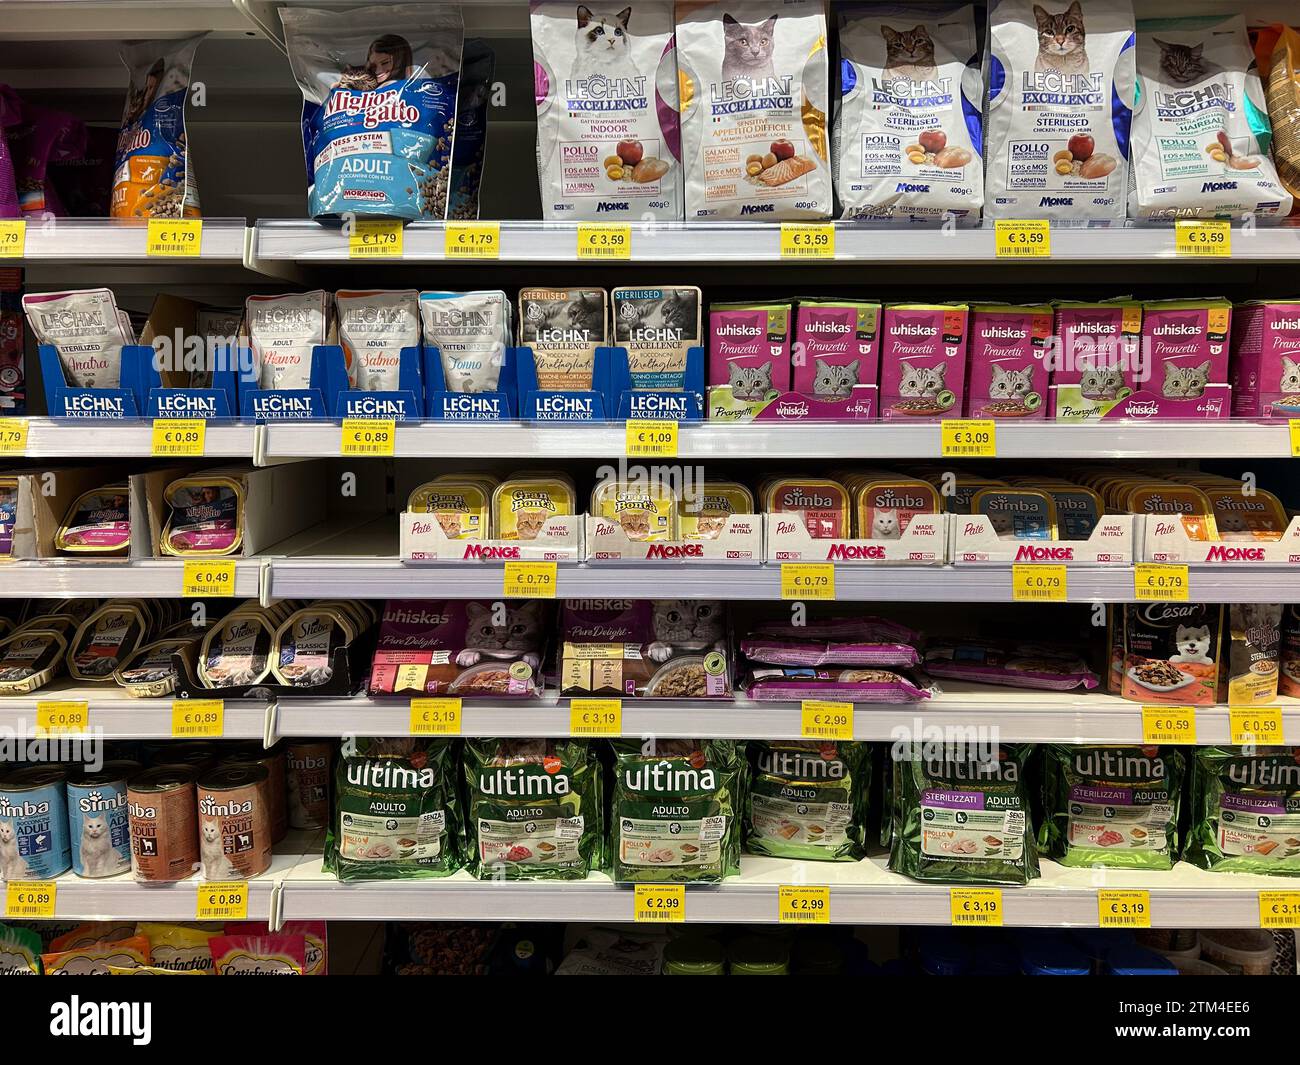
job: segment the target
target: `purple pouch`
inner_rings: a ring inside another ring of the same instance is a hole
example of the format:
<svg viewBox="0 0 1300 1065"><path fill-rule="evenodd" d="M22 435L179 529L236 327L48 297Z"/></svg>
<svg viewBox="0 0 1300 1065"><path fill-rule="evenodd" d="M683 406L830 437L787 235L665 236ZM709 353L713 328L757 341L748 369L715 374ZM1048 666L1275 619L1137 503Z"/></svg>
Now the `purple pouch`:
<svg viewBox="0 0 1300 1065"><path fill-rule="evenodd" d="M796 310L793 391L821 399L847 399L857 385L876 385L878 381L880 305L875 303L821 300L817 301L800 301Z"/></svg>
<svg viewBox="0 0 1300 1065"><path fill-rule="evenodd" d="M24 118L24 110L22 102L15 90L5 85L0 85L0 218L17 218L21 215L12 155L8 140L8 129L22 125Z"/></svg>
<svg viewBox="0 0 1300 1065"><path fill-rule="evenodd" d="M920 655L915 646L921 636L903 626L880 618L834 619L800 627L780 624L761 625L742 640L741 650L750 661L776 665L799 666L843 665L890 666L914 666L920 663Z"/></svg>
<svg viewBox="0 0 1300 1065"><path fill-rule="evenodd" d="M780 701L810 699L822 699L877 703L904 703L930 699L940 690L936 687L923 685L904 674L887 670L855 668L841 669L781 667L753 667L745 677L745 694L753 701Z"/></svg>
<svg viewBox="0 0 1300 1065"><path fill-rule="evenodd" d="M65 212L51 184L47 183L47 172L51 163L67 162L84 156L87 144L86 124L72 115L30 105L26 109L26 121L11 144L13 152L15 175L21 210L24 215L46 215L63 216Z"/></svg>
<svg viewBox="0 0 1300 1065"><path fill-rule="evenodd" d="M767 304L714 304L709 311L709 384L713 386L731 385L734 398L748 402L771 398L790 389L791 376L789 331L792 307L787 301Z"/></svg>
<svg viewBox="0 0 1300 1065"><path fill-rule="evenodd" d="M1014 687L1047 690L1092 689L1098 686L1098 677L1079 656L1067 648L1045 645L972 640L972 641L933 641L926 651L926 671L940 677Z"/></svg>
<svg viewBox="0 0 1300 1065"><path fill-rule="evenodd" d="M114 160L118 139L118 131L105 127L89 127L87 131L87 144L85 153L79 158L60 162L49 169L48 178L60 207L71 217L109 217L114 179Z"/></svg>

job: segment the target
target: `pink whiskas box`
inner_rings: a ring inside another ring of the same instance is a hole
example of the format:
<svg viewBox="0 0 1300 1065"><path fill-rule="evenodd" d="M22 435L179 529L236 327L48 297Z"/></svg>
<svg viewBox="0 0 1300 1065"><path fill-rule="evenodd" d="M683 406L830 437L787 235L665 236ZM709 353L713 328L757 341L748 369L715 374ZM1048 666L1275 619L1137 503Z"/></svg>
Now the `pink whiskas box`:
<svg viewBox="0 0 1300 1065"><path fill-rule="evenodd" d="M1232 414L1237 417L1267 419L1300 418L1300 301L1253 301L1235 306L1232 313L1231 350L1229 377L1232 389Z"/></svg>
<svg viewBox="0 0 1300 1065"><path fill-rule="evenodd" d="M883 316L880 377L881 393L881 417L885 420L911 419L930 422L961 415L965 388L968 307L964 305L897 304L886 307Z"/></svg>
<svg viewBox="0 0 1300 1065"><path fill-rule="evenodd" d="M713 304L709 311L709 388L730 388L732 399L742 402L761 401L789 390L791 381L790 350L790 326L793 306L788 302L743 304Z"/></svg>
<svg viewBox="0 0 1300 1065"><path fill-rule="evenodd" d="M1228 418L1230 411L1230 390L1228 375L1231 304L1222 298L1205 300L1148 302L1143 305L1142 355L1147 379L1134 379L1134 396L1126 401L1129 416L1149 413L1162 418ZM1140 402L1147 407L1135 409Z"/></svg>
<svg viewBox="0 0 1300 1065"><path fill-rule="evenodd" d="M1055 309L1054 348L1050 356L1051 418L1062 421L1085 421L1101 417L1117 401L1133 390L1125 382L1125 370L1137 365L1140 355L1142 304L1132 301L1110 301L1097 303L1060 303Z"/></svg>
<svg viewBox="0 0 1300 1065"><path fill-rule="evenodd" d="M973 418L1012 419L1044 419L1047 413L1048 373L1046 354L1053 331L1053 309L1046 304L1022 306L978 305L971 308L969 325L967 414Z"/></svg>
<svg viewBox="0 0 1300 1065"><path fill-rule="evenodd" d="M793 356L793 390L797 393L825 400L847 399L859 385L875 390L878 380L881 304L865 302L820 300L812 301L800 300L796 310Z"/></svg>

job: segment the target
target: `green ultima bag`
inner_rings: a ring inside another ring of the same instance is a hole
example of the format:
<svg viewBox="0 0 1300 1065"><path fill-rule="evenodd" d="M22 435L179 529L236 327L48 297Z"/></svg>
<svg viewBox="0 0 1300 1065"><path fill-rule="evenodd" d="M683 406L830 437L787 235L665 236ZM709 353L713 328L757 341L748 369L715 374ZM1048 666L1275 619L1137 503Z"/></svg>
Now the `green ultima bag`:
<svg viewBox="0 0 1300 1065"><path fill-rule="evenodd" d="M1171 747L1113 745L1078 746L1044 745L1043 816L1038 842L1045 852L1067 866L1098 866L1170 869L1177 855L1179 810L1186 768L1181 750Z"/></svg>
<svg viewBox="0 0 1300 1065"><path fill-rule="evenodd" d="M870 776L870 750L866 744L811 741L749 741L746 745L750 768L745 807L745 847L751 853L806 860L858 860L864 855L864 838Z"/></svg>
<svg viewBox="0 0 1300 1065"><path fill-rule="evenodd" d="M740 817L743 806L744 767L733 741L672 739L645 744L628 740L613 741L615 773L611 818L614 878L619 882L716 882L739 872Z"/></svg>
<svg viewBox="0 0 1300 1065"><path fill-rule="evenodd" d="M1028 791L1024 777L1031 745L1001 745L995 759L982 761L965 752L924 744L903 746L902 759L894 764L894 825L889 868L916 879L968 883L1024 884L1039 875L1037 853L1028 814Z"/></svg>
<svg viewBox="0 0 1300 1065"><path fill-rule="evenodd" d="M602 864L603 840L602 768L587 743L571 740L508 739L466 740L462 762L468 797L466 820L469 868L481 879L582 879Z"/></svg>
<svg viewBox="0 0 1300 1065"><path fill-rule="evenodd" d="M1192 825L1185 858L1192 863L1215 872L1239 872L1292 876L1300 875L1300 748L1275 746L1251 748L1213 746L1197 748L1193 776Z"/></svg>
<svg viewBox="0 0 1300 1065"><path fill-rule="evenodd" d="M343 881L439 877L448 875L460 867L457 839L460 829L452 740L411 738L376 739L366 738L345 744L336 768L335 813L326 838L325 866Z"/></svg>

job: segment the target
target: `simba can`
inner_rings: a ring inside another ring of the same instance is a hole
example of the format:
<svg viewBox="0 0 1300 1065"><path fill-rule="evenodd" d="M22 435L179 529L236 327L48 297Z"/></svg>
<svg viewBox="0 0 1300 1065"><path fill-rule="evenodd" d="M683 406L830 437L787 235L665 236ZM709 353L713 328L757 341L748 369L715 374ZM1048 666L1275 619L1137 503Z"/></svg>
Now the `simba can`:
<svg viewBox="0 0 1300 1065"><path fill-rule="evenodd" d="M288 821L286 787L286 762L284 748L278 745L269 749L263 748L259 742L239 746L236 752L221 762L221 767L241 763L258 765L267 770L267 780L264 786L265 795L264 806L268 813L272 843L280 843L288 832Z"/></svg>
<svg viewBox="0 0 1300 1065"><path fill-rule="evenodd" d="M333 746L326 740L291 740L286 743L285 751L287 764L286 780L288 816L290 827L303 830L314 830L326 827L329 820L329 787Z"/></svg>
<svg viewBox="0 0 1300 1065"><path fill-rule="evenodd" d="M199 861L194 770L189 765L162 765L144 771L130 778L127 788L132 870L137 881L164 882L185 879L192 875Z"/></svg>
<svg viewBox="0 0 1300 1065"><path fill-rule="evenodd" d="M128 761L106 762L99 772L82 771L75 774L66 784L72 867L77 876L96 878L116 875L131 869L131 854L127 786L128 778L141 770L138 763Z"/></svg>
<svg viewBox="0 0 1300 1065"><path fill-rule="evenodd" d="M56 765L43 765L14 770L0 779L0 876L9 881L52 879L67 870L71 863L65 792L66 770Z"/></svg>
<svg viewBox="0 0 1300 1065"><path fill-rule="evenodd" d="M266 767L249 762L222 765L203 774L198 781L197 802L201 858L204 878L211 881L244 880L258 876L269 868L272 855L271 823L268 778Z"/></svg>

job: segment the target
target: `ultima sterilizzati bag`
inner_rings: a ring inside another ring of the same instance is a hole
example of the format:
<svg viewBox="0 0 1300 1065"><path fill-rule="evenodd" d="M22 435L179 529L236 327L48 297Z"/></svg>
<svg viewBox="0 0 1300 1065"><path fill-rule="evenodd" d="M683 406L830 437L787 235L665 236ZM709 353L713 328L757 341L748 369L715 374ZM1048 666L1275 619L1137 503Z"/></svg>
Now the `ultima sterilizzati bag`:
<svg viewBox="0 0 1300 1065"><path fill-rule="evenodd" d="M597 9L560 0L534 0L530 5L537 118L537 160L543 215L546 220L646 219L678 221L682 216L678 77L673 32L673 5L667 0L639 0L614 11L616 4Z"/></svg>
<svg viewBox="0 0 1300 1065"><path fill-rule="evenodd" d="M845 218L922 219L978 219L983 202L982 117L983 84L973 6L880 4L839 8L840 90L832 140L836 192Z"/></svg>
<svg viewBox="0 0 1300 1065"><path fill-rule="evenodd" d="M302 130L308 178L309 213L312 217L348 214L406 219L444 218L448 202L463 30L458 7L410 4L327 11L293 7L279 9L291 66L303 95Z"/></svg>
<svg viewBox="0 0 1300 1065"><path fill-rule="evenodd" d="M831 175L827 129L828 74L826 14L821 0L786 0L774 7L756 0L737 0L731 3L685 0L676 5L676 32L681 90L682 136L687 221L745 218L764 220L825 218L832 210Z"/></svg>
<svg viewBox="0 0 1300 1065"><path fill-rule="evenodd" d="M1131 217L1158 219L1237 216L1246 213L1277 217L1290 213L1293 197L1281 184L1269 154L1271 130L1264 92L1242 16L1144 21L1138 24L1138 99L1133 118L1133 161L1128 210Z"/></svg>
<svg viewBox="0 0 1300 1065"><path fill-rule="evenodd" d="M997 0L990 9L987 63L985 211L992 218L1047 218L1054 224L1120 222L1125 219L1132 112L1135 93L1135 41L1133 8L1128 0L1045 0L1045 6L1029 0Z"/></svg>

